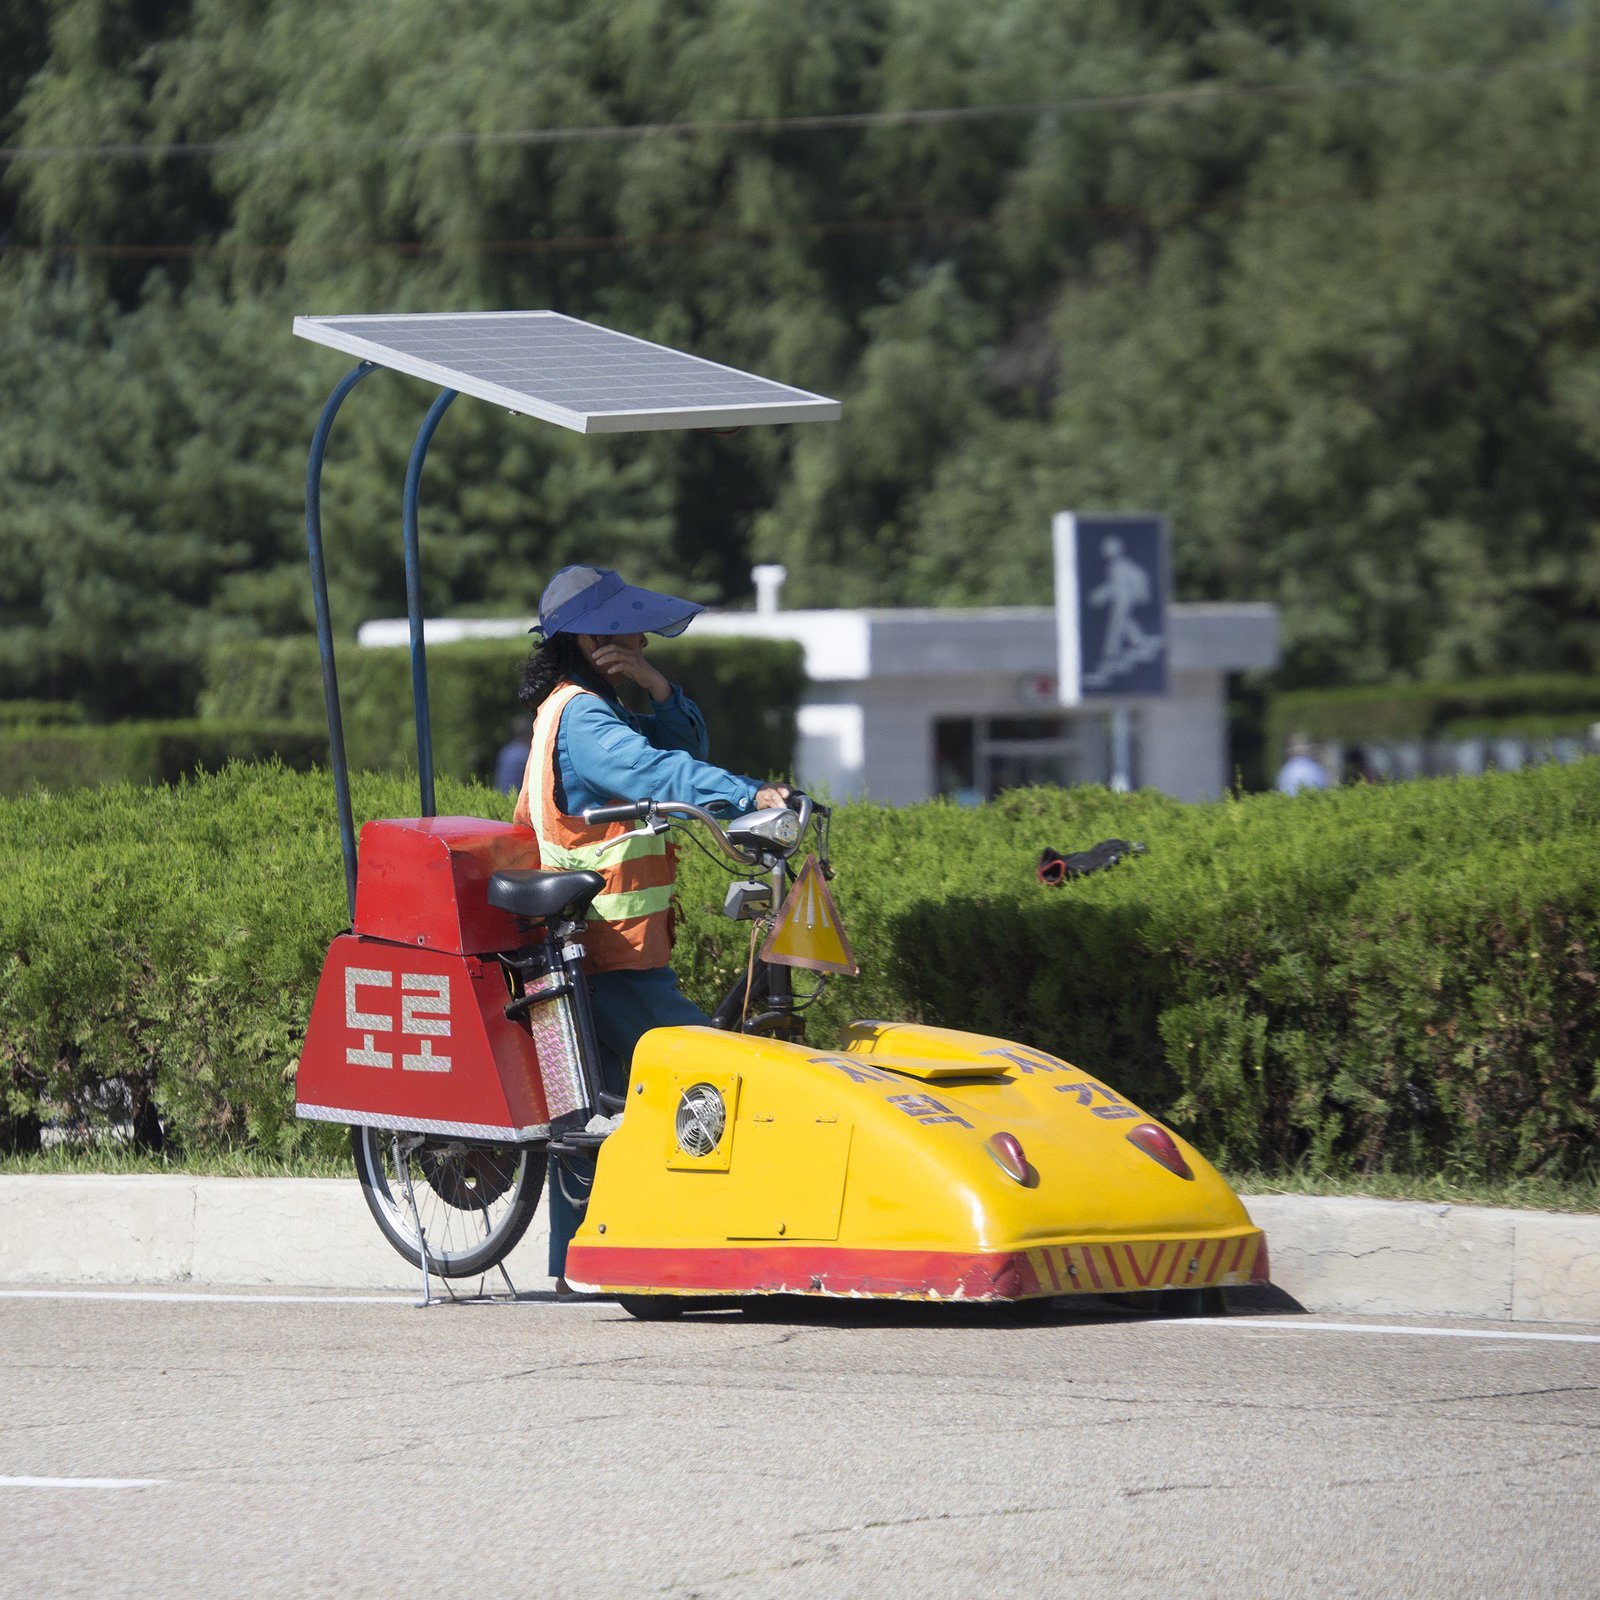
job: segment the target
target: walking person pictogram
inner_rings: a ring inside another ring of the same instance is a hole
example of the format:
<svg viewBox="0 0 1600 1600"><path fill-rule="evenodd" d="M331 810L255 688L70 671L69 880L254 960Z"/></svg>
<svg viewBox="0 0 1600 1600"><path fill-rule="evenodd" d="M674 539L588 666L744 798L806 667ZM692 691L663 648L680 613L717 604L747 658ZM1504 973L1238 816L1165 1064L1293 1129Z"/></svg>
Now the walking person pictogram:
<svg viewBox="0 0 1600 1600"><path fill-rule="evenodd" d="M1107 610L1106 625L1098 662L1093 671L1085 674L1084 681L1088 687L1105 687L1115 678L1157 658L1164 646L1160 633L1150 633L1137 621L1136 610L1151 601L1154 589L1149 571L1124 551L1121 538L1109 534L1100 541L1106 576L1087 596L1089 605Z"/></svg>

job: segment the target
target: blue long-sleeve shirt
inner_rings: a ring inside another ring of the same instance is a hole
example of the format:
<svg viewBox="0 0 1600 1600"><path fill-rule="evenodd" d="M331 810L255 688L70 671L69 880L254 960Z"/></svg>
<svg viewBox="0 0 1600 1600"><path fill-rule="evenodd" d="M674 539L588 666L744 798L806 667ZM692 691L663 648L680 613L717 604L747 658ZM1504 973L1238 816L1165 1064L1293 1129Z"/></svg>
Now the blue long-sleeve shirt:
<svg viewBox="0 0 1600 1600"><path fill-rule="evenodd" d="M562 713L557 742L556 803L563 813L576 816L590 806L647 799L684 801L719 811L745 812L753 808L762 780L736 775L707 762L709 743L704 719L692 700L674 685L670 697L651 714L635 715L610 696L587 694L574 698Z"/></svg>

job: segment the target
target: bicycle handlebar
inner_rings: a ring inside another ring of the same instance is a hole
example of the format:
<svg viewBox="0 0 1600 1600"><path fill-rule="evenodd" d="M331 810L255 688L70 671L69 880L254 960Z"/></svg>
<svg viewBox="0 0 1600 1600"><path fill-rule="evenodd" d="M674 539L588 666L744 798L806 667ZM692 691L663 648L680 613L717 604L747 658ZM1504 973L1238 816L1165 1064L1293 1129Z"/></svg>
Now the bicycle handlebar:
<svg viewBox="0 0 1600 1600"><path fill-rule="evenodd" d="M583 812L584 821L591 824L636 820L649 820L656 816L684 816L703 823L711 832L723 851L740 864L746 864L753 858L733 844L716 818L705 809L686 802L642 800L642 801L590 808Z"/></svg>
<svg viewBox="0 0 1600 1600"><path fill-rule="evenodd" d="M643 820L649 816L655 804L651 799L635 802L620 803L589 808L583 812L584 821L592 825L638 820Z"/></svg>
<svg viewBox="0 0 1600 1600"><path fill-rule="evenodd" d="M647 821L657 816L677 816L690 818L706 826L727 856L744 866L759 858L732 841L717 818L703 808L687 802L642 800L589 808L582 813L584 821L591 825L632 821ZM798 815L801 836L810 822L815 805L809 795L797 791L790 799Z"/></svg>
<svg viewBox="0 0 1600 1600"><path fill-rule="evenodd" d="M789 802L796 811L799 819L799 835L803 837L811 821L814 809L814 803L810 795L802 791L792 791Z"/></svg>

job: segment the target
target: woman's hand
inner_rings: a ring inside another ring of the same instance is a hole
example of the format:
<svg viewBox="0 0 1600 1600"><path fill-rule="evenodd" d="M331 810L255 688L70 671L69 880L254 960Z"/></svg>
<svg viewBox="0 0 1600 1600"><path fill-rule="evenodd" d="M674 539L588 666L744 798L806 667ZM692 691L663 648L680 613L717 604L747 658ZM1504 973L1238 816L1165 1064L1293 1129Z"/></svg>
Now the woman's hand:
<svg viewBox="0 0 1600 1600"><path fill-rule="evenodd" d="M645 643L643 634L600 636L580 635L580 646L589 645L583 652L595 670L612 686L619 686L624 682L633 682L646 692L655 705L664 704L671 696L671 686L661 673L648 663L644 656Z"/></svg>
<svg viewBox="0 0 1600 1600"><path fill-rule="evenodd" d="M762 786L755 798L755 808L759 810L781 808L788 804L791 792L789 786L782 784L770 784Z"/></svg>

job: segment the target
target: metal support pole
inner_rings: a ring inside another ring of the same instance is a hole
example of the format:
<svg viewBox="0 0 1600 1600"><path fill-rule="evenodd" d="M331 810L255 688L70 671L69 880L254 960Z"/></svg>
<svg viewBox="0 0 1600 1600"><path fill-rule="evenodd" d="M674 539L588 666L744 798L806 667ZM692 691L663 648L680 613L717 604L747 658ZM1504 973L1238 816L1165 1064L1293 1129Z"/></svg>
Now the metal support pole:
<svg viewBox="0 0 1600 1600"><path fill-rule="evenodd" d="M560 952L565 977L570 985L573 1020L579 1043L583 1073L589 1099L588 1109L591 1115L606 1115L601 1098L604 1086L600 1049L593 1016L592 999L582 965L583 947L570 932L563 936ZM631 1063L623 1062L624 1073L628 1071Z"/></svg>
<svg viewBox="0 0 1600 1600"><path fill-rule="evenodd" d="M429 445L443 414L457 396L457 391L446 389L436 398L419 431L412 450L405 483L403 509L404 552L420 794L420 815L428 818L436 815L431 727L424 642L418 514L421 473Z"/></svg>
<svg viewBox="0 0 1600 1600"><path fill-rule="evenodd" d="M794 1007L793 972L786 964L772 964L767 969L767 987L768 1005L772 1011L792 1012ZM774 919L780 917L789 889L788 876L784 863L780 861L774 865L771 875L771 914Z"/></svg>
<svg viewBox="0 0 1600 1600"><path fill-rule="evenodd" d="M1110 786L1113 791L1123 793L1130 792L1133 786L1132 772L1133 758L1132 713L1127 706L1115 708L1111 715L1111 777Z"/></svg>
<svg viewBox="0 0 1600 1600"><path fill-rule="evenodd" d="M323 552L320 505L322 468L327 441L335 417L346 396L356 384L376 368L365 361L347 373L331 393L314 432L308 464L306 494L306 529L316 623L330 742L330 759L335 789L349 912L353 919L356 889L356 845Z"/></svg>

